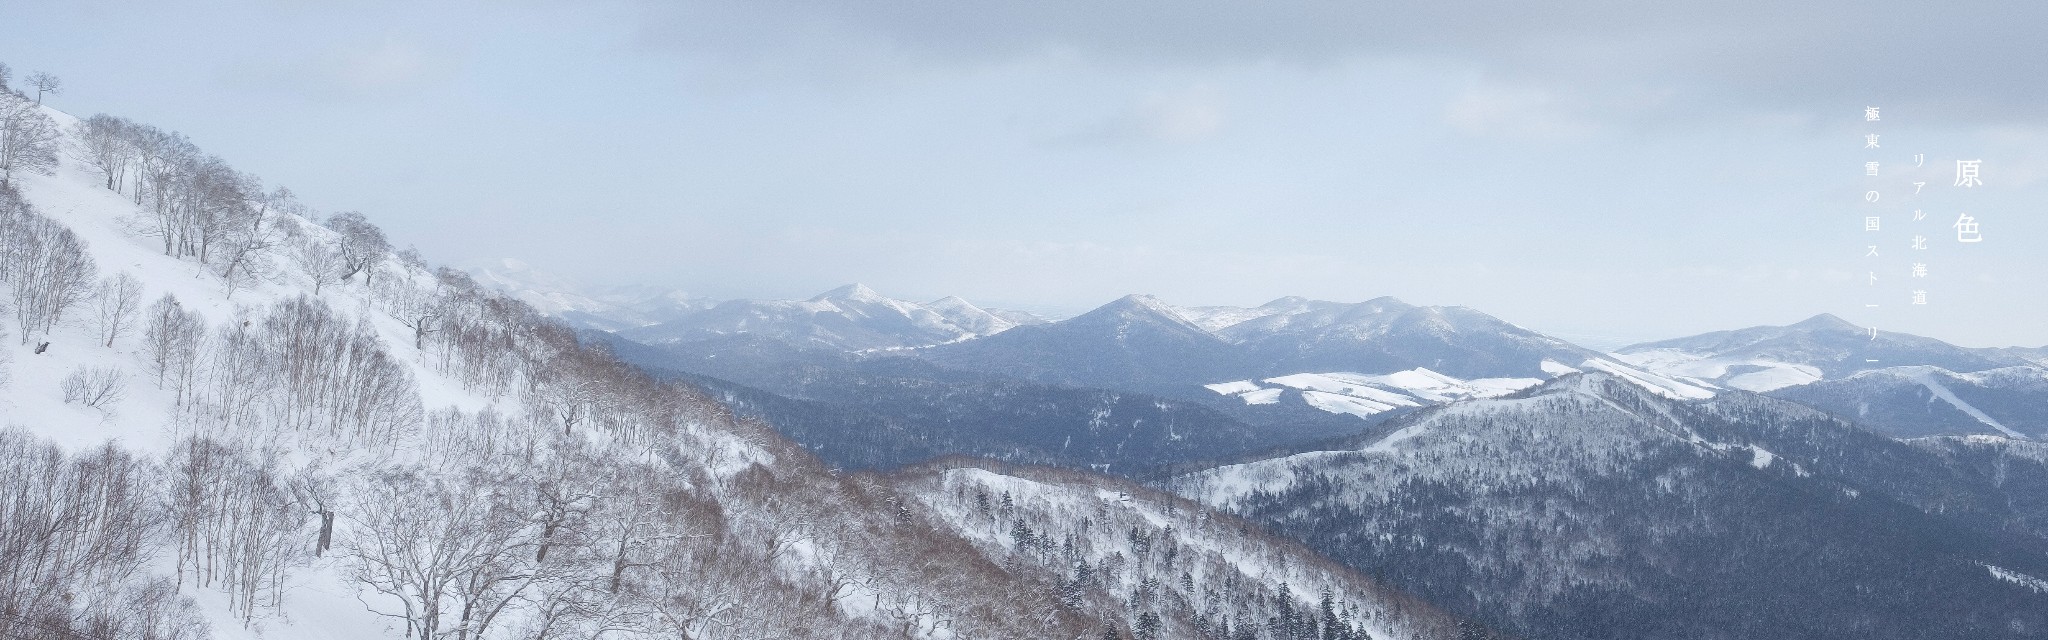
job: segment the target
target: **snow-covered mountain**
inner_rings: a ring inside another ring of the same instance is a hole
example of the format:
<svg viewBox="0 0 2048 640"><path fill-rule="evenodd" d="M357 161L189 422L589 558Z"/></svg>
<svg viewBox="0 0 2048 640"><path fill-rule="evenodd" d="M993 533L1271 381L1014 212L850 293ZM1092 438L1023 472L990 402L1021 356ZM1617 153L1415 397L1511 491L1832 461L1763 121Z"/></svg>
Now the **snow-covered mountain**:
<svg viewBox="0 0 2048 640"><path fill-rule="evenodd" d="M1277 299L1260 306L1251 308L1230 306L1174 307L1175 311L1185 319L1211 332L1220 332L1229 327L1249 321L1270 316L1299 313L1316 309L1340 306L1340 303L1320 302L1297 296L1290 296Z"/></svg>
<svg viewBox="0 0 2048 640"><path fill-rule="evenodd" d="M1354 305L1286 298L1256 309L1264 314L1223 328L1218 334L1242 346L1253 363L1269 374L1304 371L1347 371L1392 372L1423 368L1465 378L1546 377L1543 361L1574 364L1605 355L1532 331L1465 307L1413 306L1387 296Z"/></svg>
<svg viewBox="0 0 2048 640"><path fill-rule="evenodd" d="M1063 321L1020 327L992 336L919 350L919 355L945 366L1014 376L1045 383L1108 388L1178 388L1227 378L1243 370L1241 353L1233 345L1181 316L1175 309L1150 296L1129 295L1081 315Z"/></svg>
<svg viewBox="0 0 2048 640"><path fill-rule="evenodd" d="M1858 326L1830 314L1822 314L1791 325L1754 327L1627 346L1615 352L1628 363L1664 374L1696 378L1750 391L1764 391L1851 375L1859 371L1904 366L1932 366L1954 371L1968 372L2032 363L2018 350L1962 348L1936 339L1880 330L1873 338L1868 328Z"/></svg>
<svg viewBox="0 0 2048 640"><path fill-rule="evenodd" d="M717 301L680 291L639 287L623 287L594 290L537 269L520 260L505 258L488 265L472 267L466 270L481 284L504 293L529 305L539 312L578 327L610 332L643 327L675 319L716 305Z"/></svg>
<svg viewBox="0 0 2048 640"><path fill-rule="evenodd" d="M923 304L890 298L860 284L850 284L804 300L733 300L660 323L619 332L623 337L648 344L672 344L745 334L780 340L797 346L830 348L848 351L910 348L949 343L1001 333L1019 325L1015 320L987 311L954 296Z"/></svg>
<svg viewBox="0 0 2048 640"><path fill-rule="evenodd" d="M1773 390L1771 395L1799 402L1897 437L1918 437L1936 435L1992 434L2018 438L2048 439L2048 369L2030 366L2008 367L1968 373L1960 373L1932 366L1911 366L1866 370L1846 377Z"/></svg>
<svg viewBox="0 0 2048 640"><path fill-rule="evenodd" d="M1673 397L1710 397L1715 386L1701 381L1653 373L1464 307L1416 307L1388 297L1352 304L1286 297L1256 308L1216 307L1172 307L1150 296L1132 295L1068 320L920 351L920 355L945 366L1023 377L1042 382L1187 395L1199 387L1258 407L1298 402L1327 412L1349 414L1364 418L1471 397L1489 397L1532 386L1554 376L1588 370L1602 370ZM1469 378L1440 370L1439 366L1456 368Z"/></svg>
<svg viewBox="0 0 2048 640"><path fill-rule="evenodd" d="M1209 469L1176 478L1167 484L1182 495L1268 525L1337 559L1439 603L1527 638L1718 637L1887 638L1955 637L2028 638L2048 628L2048 593L2025 585L2048 575L2048 507L2037 496L2048 488L2048 467L2029 445L1993 437L1964 445L1942 440L1913 445L1881 436L1797 404L1737 391L1699 399L1677 399L1605 372L1566 375L1520 393L1421 409L1338 446Z"/></svg>

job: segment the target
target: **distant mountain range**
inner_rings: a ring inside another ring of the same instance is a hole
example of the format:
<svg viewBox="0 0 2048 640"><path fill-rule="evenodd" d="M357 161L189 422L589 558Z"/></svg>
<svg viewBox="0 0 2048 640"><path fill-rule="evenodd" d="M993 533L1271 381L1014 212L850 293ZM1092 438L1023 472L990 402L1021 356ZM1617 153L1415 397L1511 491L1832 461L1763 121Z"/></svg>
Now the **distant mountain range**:
<svg viewBox="0 0 2048 640"><path fill-rule="evenodd" d="M1308 372L1390 373L1421 368L1463 378L1545 378L1607 356L1463 307L1418 307L1388 297L1355 304L1285 298L1254 308L1215 307L1175 308L1148 296L1134 294L1072 319L924 350L921 355L943 365L983 371L999 371L1048 383L1185 389L1234 379L1261 378Z"/></svg>
<svg viewBox="0 0 2048 640"><path fill-rule="evenodd" d="M1598 370L1670 397L1705 398L1728 389L1771 392L1898 436L1986 433L2035 437L2043 431L2030 386L1983 386L1970 374L2014 367L2048 367L2048 348L1968 348L1925 337L1864 329L1827 313L1785 326L1762 326L1631 345L1606 354L1460 306L1415 306L1387 296L1353 304L1287 296L1256 307L1178 307L1144 294L1127 296L1075 317L1052 322L1025 312L985 309L955 296L924 303L891 298L860 284L847 285L805 300L732 300L717 302L673 292L617 291L592 296L514 261L505 261L477 277L575 325L687 354L732 337L770 340L806 350L914 356L941 368L1043 385L1122 391L1205 405L1250 424L1299 423L1301 407L1376 422L1427 406L1512 392L1562 374ZM1933 367L1939 373L1901 375L1899 367ZM743 376L741 383L760 387L768 378Z"/></svg>
<svg viewBox="0 0 2048 640"><path fill-rule="evenodd" d="M1021 325L1039 324L1046 321L1028 312L984 309L954 295L923 304L886 297L861 284L849 284L804 300L715 300L674 291L615 289L588 295L568 280L543 273L517 260L506 259L489 266L469 269L479 282L521 300L577 328L615 333L640 343L671 344L738 335L762 336L800 346L852 351L917 348L997 334Z"/></svg>
<svg viewBox="0 0 2048 640"><path fill-rule="evenodd" d="M1825 379L1843 378L1861 371L1902 366L1932 366L1954 371L1970 372L2008 366L2039 364L2039 350L1964 348L1935 339L1894 332L1872 332L1830 314L1824 314L1787 326L1761 326L1633 345L1618 349L1616 353L1632 364L1670 375L1686 376L1753 391L1763 391Z"/></svg>
<svg viewBox="0 0 2048 640"><path fill-rule="evenodd" d="M861 284L851 284L805 300L732 300L664 322L622 331L622 336L636 341L659 344L679 343L742 334L767 337L802 346L824 347L850 351L911 348L950 343L1003 333L1023 323L1035 323L1037 318L1013 312L997 313L985 310L955 296L923 304L886 297Z"/></svg>

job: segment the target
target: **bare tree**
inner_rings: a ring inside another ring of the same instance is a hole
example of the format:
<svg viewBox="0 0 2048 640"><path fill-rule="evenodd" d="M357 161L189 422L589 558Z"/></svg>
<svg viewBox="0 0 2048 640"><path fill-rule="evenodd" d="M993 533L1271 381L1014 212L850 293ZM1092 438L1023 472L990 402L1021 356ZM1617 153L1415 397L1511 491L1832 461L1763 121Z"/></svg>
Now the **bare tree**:
<svg viewBox="0 0 2048 640"><path fill-rule="evenodd" d="M104 347L112 347L116 339L129 329L139 308L140 282L125 271L103 280L95 287L93 295L95 316L94 320L98 335Z"/></svg>
<svg viewBox="0 0 2048 640"><path fill-rule="evenodd" d="M83 244L69 228L24 208L15 215L0 217L0 274L11 287L11 300L21 327L23 344L27 344L34 333L47 334L69 308L84 300L91 292L97 269Z"/></svg>
<svg viewBox="0 0 2048 640"><path fill-rule="evenodd" d="M0 63L0 91L4 91L8 90L8 84L11 80L12 69L3 63Z"/></svg>
<svg viewBox="0 0 2048 640"><path fill-rule="evenodd" d="M342 279L344 272L344 261L340 252L314 234L309 233L300 236L292 245L291 257L301 270L314 284L314 295L318 296L325 285L336 284Z"/></svg>
<svg viewBox="0 0 2048 640"><path fill-rule="evenodd" d="M105 179L105 188L118 192L125 179L127 169L133 163L137 150L134 144L133 124L124 119L102 113L79 122L75 128L75 133L81 144L76 159L86 163L100 171Z"/></svg>
<svg viewBox="0 0 2048 640"><path fill-rule="evenodd" d="M154 561L150 543L160 529L160 510L152 508L152 466L110 444L73 455L14 429L0 429L0 461L4 461L9 479L0 488L0 566L0 614L0 637L79 637L68 632L74 625L85 624L110 631L98 637L194 638L192 634L145 635L138 627L179 626L193 618L189 608L169 607L137 597L136 588L146 583L146 566ZM100 616L115 624L98 624Z"/></svg>
<svg viewBox="0 0 2048 640"><path fill-rule="evenodd" d="M214 251L217 257L216 270L231 297L234 292L268 276L272 269L272 256L275 249L286 241L289 228L276 222L279 211L289 211L299 208L291 192L283 187L269 193L260 193L257 178L242 173L240 190L245 194L257 194L254 199L241 199L233 206L226 208L219 222L220 230L212 235L219 237L209 243L218 246Z"/></svg>
<svg viewBox="0 0 2048 640"><path fill-rule="evenodd" d="M182 405L195 372L199 352L205 337L205 322L198 312L185 310L173 294L166 293L151 306L145 315L144 335L145 339L145 354L160 389L168 378L177 392L178 402Z"/></svg>
<svg viewBox="0 0 2048 640"><path fill-rule="evenodd" d="M364 274L365 285L370 283L379 264L391 254L391 246L380 228L368 221L362 213L350 211L336 214L328 220L327 226L338 234L338 247L344 263L342 280L346 280L358 273Z"/></svg>
<svg viewBox="0 0 2048 640"><path fill-rule="evenodd" d="M39 71L26 77L26 81L37 91L36 104L40 105L43 94L47 93L54 95L60 93L62 86L61 79L54 75L46 72Z"/></svg>
<svg viewBox="0 0 2048 640"><path fill-rule="evenodd" d="M166 459L170 519L177 548L178 583L189 576L197 586L217 586L228 593L230 610L247 622L258 609L279 607L288 570L310 559L303 544L304 529L312 522L296 503L293 481L282 472L275 451L258 454L240 446L192 436L179 442Z"/></svg>
<svg viewBox="0 0 2048 640"><path fill-rule="evenodd" d="M8 184L15 172L50 174L58 164L56 150L59 133L56 125L39 107L9 92L0 91L0 185Z"/></svg>
<svg viewBox="0 0 2048 640"><path fill-rule="evenodd" d="M452 636L458 640L483 638L495 620L535 581L535 531L496 483L474 473L458 478L429 477L409 468L385 472L365 487L354 515L358 525L348 528L346 545L350 553L349 575L365 587L398 600L402 609L377 613L407 621L407 637L434 640Z"/></svg>
<svg viewBox="0 0 2048 640"><path fill-rule="evenodd" d="M109 413L112 405L119 402L125 394L124 373L118 367L90 367L81 366L59 382L66 403L77 403Z"/></svg>
<svg viewBox="0 0 2048 640"><path fill-rule="evenodd" d="M427 336L439 331L441 320L447 314L446 301L439 293L416 285L409 279L387 279L386 286L387 313L402 324L413 331L415 348L424 350Z"/></svg>
<svg viewBox="0 0 2048 640"><path fill-rule="evenodd" d="M217 424L225 428L250 428L256 426L263 400L271 397L277 386L277 376L270 353L261 339L260 329L248 316L247 310L238 310L237 317L219 326L207 352L204 373L206 385L204 394Z"/></svg>

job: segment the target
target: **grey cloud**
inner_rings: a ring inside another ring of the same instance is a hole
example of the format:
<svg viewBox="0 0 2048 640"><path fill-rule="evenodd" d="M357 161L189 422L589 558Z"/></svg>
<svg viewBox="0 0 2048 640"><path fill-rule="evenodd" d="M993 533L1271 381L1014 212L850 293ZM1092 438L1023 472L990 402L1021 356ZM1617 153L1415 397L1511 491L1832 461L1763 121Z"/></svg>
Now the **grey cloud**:
<svg viewBox="0 0 2048 640"><path fill-rule="evenodd" d="M2048 3L1973 1L1943 3L1896 1L1857 4L1776 2L1661 3L1597 0L1534 3L1509 0L1471 2L1291 0L1251 3L1210 0L1043 1L923 0L892 2L786 0L649 2L642 7L642 37L650 44L694 54L759 61L797 54L835 65L992 64L1048 53L1073 53L1110 64L1199 65L1252 62L1318 66L1364 57L1417 59L1477 67L1509 81L1558 93L1668 93L1683 98L1661 108L1674 115L1755 110L1835 110L1874 101L1948 122L2048 122L2048 63L2040 26L2048 23Z"/></svg>

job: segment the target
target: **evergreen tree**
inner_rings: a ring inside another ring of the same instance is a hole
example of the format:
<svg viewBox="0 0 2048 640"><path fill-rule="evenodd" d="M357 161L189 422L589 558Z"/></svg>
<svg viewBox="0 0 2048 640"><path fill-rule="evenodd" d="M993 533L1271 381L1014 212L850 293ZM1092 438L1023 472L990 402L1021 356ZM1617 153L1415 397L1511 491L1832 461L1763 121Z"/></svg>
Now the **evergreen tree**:
<svg viewBox="0 0 2048 640"><path fill-rule="evenodd" d="M1159 615L1150 611L1146 611L1138 616L1133 628L1134 637L1138 640L1156 640L1163 624Z"/></svg>

